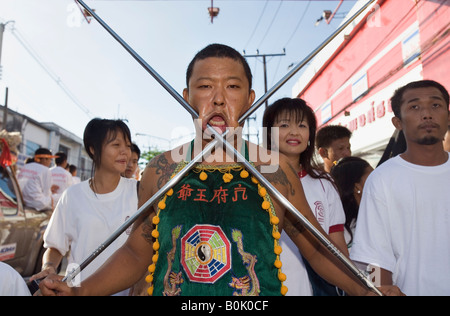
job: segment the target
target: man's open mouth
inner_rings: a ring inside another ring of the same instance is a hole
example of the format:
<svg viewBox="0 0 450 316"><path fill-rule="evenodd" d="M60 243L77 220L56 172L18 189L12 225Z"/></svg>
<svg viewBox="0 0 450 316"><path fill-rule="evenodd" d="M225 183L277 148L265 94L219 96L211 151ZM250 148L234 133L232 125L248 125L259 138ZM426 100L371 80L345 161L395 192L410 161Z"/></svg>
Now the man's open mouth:
<svg viewBox="0 0 450 316"><path fill-rule="evenodd" d="M214 115L209 119L208 124L212 127L218 132L220 133L224 133L225 132L227 128L227 124L225 120L222 116L218 115Z"/></svg>

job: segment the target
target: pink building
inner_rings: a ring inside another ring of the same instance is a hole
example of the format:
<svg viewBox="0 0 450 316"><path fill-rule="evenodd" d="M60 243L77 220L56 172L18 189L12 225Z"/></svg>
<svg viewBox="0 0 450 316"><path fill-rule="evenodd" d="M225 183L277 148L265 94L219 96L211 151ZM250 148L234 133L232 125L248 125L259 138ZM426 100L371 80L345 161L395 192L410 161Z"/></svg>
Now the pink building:
<svg viewBox="0 0 450 316"><path fill-rule="evenodd" d="M450 0L378 0L357 20L343 31L327 48L318 55L293 88L293 95L305 99L316 112L319 126L327 124L347 126L354 133L351 141L354 154L372 159L379 158L395 129L391 123L392 113L389 101L395 90L409 82L424 79L430 79L440 82L450 91L450 39L449 35L450 25ZM353 9L355 13L367 0L358 2Z"/></svg>

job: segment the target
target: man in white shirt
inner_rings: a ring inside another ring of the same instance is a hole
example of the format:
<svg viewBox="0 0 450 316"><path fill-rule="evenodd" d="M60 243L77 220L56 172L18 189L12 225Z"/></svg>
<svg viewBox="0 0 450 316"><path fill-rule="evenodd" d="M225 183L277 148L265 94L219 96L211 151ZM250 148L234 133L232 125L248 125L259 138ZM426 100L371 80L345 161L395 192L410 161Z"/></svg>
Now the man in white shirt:
<svg viewBox="0 0 450 316"><path fill-rule="evenodd" d="M73 184L72 176L70 172L66 170L67 164L68 166L67 159L67 155L63 152L57 152L55 162L56 166L50 169L52 177L52 185L59 187L53 195L54 204L56 205L63 192L69 187Z"/></svg>
<svg viewBox="0 0 450 316"><path fill-rule="evenodd" d="M18 272L16 271L10 266L0 261L0 296L29 296L31 295L25 282Z"/></svg>
<svg viewBox="0 0 450 316"><path fill-rule="evenodd" d="M427 80L411 83L397 90L391 100L395 116L392 121L396 128L403 131L407 144L407 150L402 154L385 162L370 175L365 185L362 202L360 208L354 243L351 254L352 260L378 267L371 277L375 277L376 285L396 284L406 295L450 295L450 275L448 271L450 264L450 164L449 153L444 150L442 141L446 133L450 121L449 104L449 95L446 89L437 82Z"/></svg>
<svg viewBox="0 0 450 316"><path fill-rule="evenodd" d="M25 204L29 207L33 208L39 211L49 209L53 209L54 205L51 191L56 189L52 185L52 177L49 168L54 157L51 152L51 151L45 148L40 148L35 152L34 161L23 166L18 174L18 181L21 188Z"/></svg>
<svg viewBox="0 0 450 316"><path fill-rule="evenodd" d="M72 176L72 180L73 184L77 184L81 182L81 178L77 176L77 167L74 165L70 165L69 168L69 172L70 172Z"/></svg>

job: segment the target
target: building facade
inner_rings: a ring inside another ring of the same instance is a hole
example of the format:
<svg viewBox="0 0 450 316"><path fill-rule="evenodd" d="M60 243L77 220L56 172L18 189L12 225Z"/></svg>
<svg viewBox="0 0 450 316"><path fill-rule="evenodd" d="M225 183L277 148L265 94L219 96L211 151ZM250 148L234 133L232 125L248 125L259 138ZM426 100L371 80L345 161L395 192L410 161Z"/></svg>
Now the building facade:
<svg viewBox="0 0 450 316"><path fill-rule="evenodd" d="M19 168L24 165L26 159L34 156L34 152L41 147L50 149L53 153L60 152L66 153L68 157L68 163L77 166L77 174L83 181L91 176L91 172L92 162L85 151L82 139L54 123L47 122L45 123L39 122L29 117L9 109L8 108L5 116L5 107L0 106L0 113L4 113L0 118L2 129L6 129L9 132L20 132L22 141L18 148L19 152L17 156L17 167ZM6 117L6 124L3 122Z"/></svg>
<svg viewBox="0 0 450 316"><path fill-rule="evenodd" d="M412 81L427 79L438 81L450 91L450 77L447 72L450 61L449 21L450 11L450 0L378 0L361 15L353 24L348 27L324 50L320 53L302 75L293 88L293 96L305 99L314 110L320 126L328 125L342 125L348 127L353 133L351 142L354 155L362 156L370 160L379 159L395 129L391 122L393 115L390 105L390 99L396 89ZM349 16L356 12L366 1L358 1Z"/></svg>

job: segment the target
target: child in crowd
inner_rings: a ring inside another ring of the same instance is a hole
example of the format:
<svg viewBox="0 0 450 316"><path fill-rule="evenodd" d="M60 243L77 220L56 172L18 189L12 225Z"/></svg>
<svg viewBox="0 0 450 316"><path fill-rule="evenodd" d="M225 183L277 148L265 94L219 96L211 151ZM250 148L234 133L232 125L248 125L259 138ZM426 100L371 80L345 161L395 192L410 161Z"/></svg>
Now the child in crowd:
<svg viewBox="0 0 450 316"><path fill-rule="evenodd" d="M366 161L358 157L345 157L338 162L336 166L331 169L331 174L338 188L346 217L345 228L345 238L349 252L352 244L355 228L364 186L365 182L370 174L375 169Z"/></svg>
<svg viewBox="0 0 450 316"><path fill-rule="evenodd" d="M349 129L343 126L337 125L330 125L323 127L317 131L316 140L316 144L317 150L322 159L324 163L323 168L326 172L330 172L332 167L341 159L352 155L350 140L352 133Z"/></svg>

